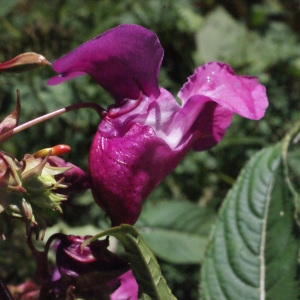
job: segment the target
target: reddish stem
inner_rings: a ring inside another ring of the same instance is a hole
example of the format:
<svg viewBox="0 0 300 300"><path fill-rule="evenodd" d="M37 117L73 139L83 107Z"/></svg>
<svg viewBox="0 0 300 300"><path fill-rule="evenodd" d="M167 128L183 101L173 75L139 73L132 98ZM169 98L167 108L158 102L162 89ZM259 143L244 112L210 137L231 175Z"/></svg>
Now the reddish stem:
<svg viewBox="0 0 300 300"><path fill-rule="evenodd" d="M104 113L106 110L99 105L95 103L91 102L85 102L83 103L78 103L65 107L44 115L20 125L0 135L0 143L6 140L13 135L19 132L32 126L40 123L65 113L71 111L83 108L90 108L95 110L102 119Z"/></svg>

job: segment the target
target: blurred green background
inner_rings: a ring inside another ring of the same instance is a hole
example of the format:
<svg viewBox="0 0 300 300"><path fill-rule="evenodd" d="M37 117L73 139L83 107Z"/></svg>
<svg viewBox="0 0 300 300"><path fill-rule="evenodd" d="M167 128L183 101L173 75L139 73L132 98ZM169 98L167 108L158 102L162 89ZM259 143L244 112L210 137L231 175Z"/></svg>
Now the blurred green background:
<svg viewBox="0 0 300 300"><path fill-rule="evenodd" d="M299 35L300 1L268 0L243 1L185 0L123 0L119 1L105 0L95 1L63 0L40 1L34 0L0 0L0 61L5 61L23 52L32 51L42 54L51 62L89 39L119 24L132 23L143 25L157 34L165 51L159 82L175 95L197 66L208 61L223 61L230 64L237 73L255 76L267 87L270 105L263 120L255 122L236 116L223 141L212 150L200 153L190 153L153 193L146 203L145 211L153 209L157 203L169 201L175 202L184 201L191 202L211 213L211 218L204 222L208 229L226 193L234 182L240 170L252 154L262 147L280 140L299 117L300 107L300 48ZM48 87L45 82L54 74L50 67L20 74L0 74L0 118L11 111L15 103L17 88L21 93L21 123L70 104L85 101L93 101L105 106L112 104L112 98L89 77L84 76L56 87ZM73 150L64 158L86 170L89 147L99 121L95 112L90 110L79 110L56 118L20 133L1 145L1 150L11 152L20 160L25 153L32 153L42 148L62 143L69 144ZM0 241L0 276L8 283L19 283L34 276L34 265L24 242L24 230L17 220L7 228L7 242ZM91 226L91 235L107 225L104 215L94 203L90 192L71 198L64 206L63 227L80 229ZM168 261L162 255L159 259L163 273L175 295L180 299L197 299L199 274L199 264L191 263L180 264ZM155 227L155 211L151 218Z"/></svg>

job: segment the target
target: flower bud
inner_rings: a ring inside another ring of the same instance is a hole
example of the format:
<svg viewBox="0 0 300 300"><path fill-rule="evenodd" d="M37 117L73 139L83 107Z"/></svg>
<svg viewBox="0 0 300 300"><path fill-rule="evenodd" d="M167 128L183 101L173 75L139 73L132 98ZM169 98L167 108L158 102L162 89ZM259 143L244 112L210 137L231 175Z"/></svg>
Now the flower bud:
<svg viewBox="0 0 300 300"><path fill-rule="evenodd" d="M60 175L57 175L56 178L58 180L62 178L62 176L69 185L68 189L61 190L60 188L59 193L69 195L80 192L84 191L90 188L90 179L87 173L80 168L73 164L69 162L64 161L63 159L57 156L50 156L48 160L48 162L51 166L56 167L67 167L70 169Z"/></svg>
<svg viewBox="0 0 300 300"><path fill-rule="evenodd" d="M70 146L62 144L49 148L45 148L40 150L33 154L34 157L37 158L43 158L47 156L50 151L51 151L51 156L57 156L70 152Z"/></svg>
<svg viewBox="0 0 300 300"><path fill-rule="evenodd" d="M43 56L34 52L27 52L19 55L9 60L2 63L0 63L0 73L5 72L11 72L16 73L38 68L45 65L51 65L51 63Z"/></svg>
<svg viewBox="0 0 300 300"><path fill-rule="evenodd" d="M51 166L48 162L49 154L44 158L36 158L32 155L26 154L20 163L11 155L0 151L0 215L4 210L10 216L21 219L26 223L27 230L32 226L38 225L40 229L44 229L53 223L58 212L62 212L60 206L61 202L67 199L66 195L57 193L57 189L65 189L69 186L63 182L63 178L57 180L56 176L62 174L71 168L69 167L57 167Z"/></svg>

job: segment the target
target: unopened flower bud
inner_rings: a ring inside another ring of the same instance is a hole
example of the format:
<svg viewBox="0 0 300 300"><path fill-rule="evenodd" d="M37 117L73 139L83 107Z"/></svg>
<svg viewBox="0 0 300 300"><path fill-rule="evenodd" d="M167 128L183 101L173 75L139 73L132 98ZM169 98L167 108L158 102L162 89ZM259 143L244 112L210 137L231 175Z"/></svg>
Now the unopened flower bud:
<svg viewBox="0 0 300 300"><path fill-rule="evenodd" d="M56 176L62 174L71 168L69 167L56 167L52 166L48 163L49 153L43 158L36 158L32 155L26 154L21 162L17 161L12 155L0 152L0 215L4 210L10 216L22 219L25 223L28 229L32 226L38 225L41 230L52 224L55 218L56 212L62 212L60 206L61 202L67 199L67 196L56 192L59 189L64 189L69 186L63 182L63 177L57 180Z"/></svg>
<svg viewBox="0 0 300 300"><path fill-rule="evenodd" d="M30 203L28 203L23 197L22 201L23 215L24 213L25 217L33 223L35 223L34 218L32 207Z"/></svg>
<svg viewBox="0 0 300 300"><path fill-rule="evenodd" d="M9 60L2 63L0 63L0 73L3 72L12 72L14 73L26 71L32 69L38 68L45 65L51 65L51 63L42 55L38 54L34 52L27 52L19 55Z"/></svg>
<svg viewBox="0 0 300 300"><path fill-rule="evenodd" d="M45 148L40 150L33 154L34 157L37 158L42 158L46 157L49 153L50 151L50 155L53 156L57 156L70 152L70 146L62 144L49 148Z"/></svg>

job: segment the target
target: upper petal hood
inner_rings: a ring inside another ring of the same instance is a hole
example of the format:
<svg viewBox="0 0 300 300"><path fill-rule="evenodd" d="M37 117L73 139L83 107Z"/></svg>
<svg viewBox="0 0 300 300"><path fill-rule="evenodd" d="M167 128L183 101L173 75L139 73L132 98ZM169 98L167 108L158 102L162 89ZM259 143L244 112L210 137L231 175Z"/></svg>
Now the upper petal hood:
<svg viewBox="0 0 300 300"><path fill-rule="evenodd" d="M47 84L55 85L77 76L87 73L114 97L117 102L126 98L137 99L141 91L146 95L156 97L160 94L157 81L160 67L163 56L163 50L157 37L154 33L138 25L124 24L107 31L81 45L68 54L57 60L53 64L53 69L61 75L51 78Z"/></svg>

